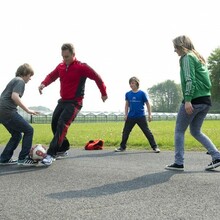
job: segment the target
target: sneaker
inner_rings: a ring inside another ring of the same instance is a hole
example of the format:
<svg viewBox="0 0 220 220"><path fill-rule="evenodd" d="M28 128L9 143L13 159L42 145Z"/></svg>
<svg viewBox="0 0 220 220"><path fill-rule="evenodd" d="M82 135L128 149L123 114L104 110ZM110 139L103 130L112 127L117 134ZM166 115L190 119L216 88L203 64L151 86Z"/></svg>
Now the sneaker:
<svg viewBox="0 0 220 220"><path fill-rule="evenodd" d="M153 147L155 148L152 148L155 153L160 153L160 149L157 147Z"/></svg>
<svg viewBox="0 0 220 220"><path fill-rule="evenodd" d="M204 169L206 170L210 170L216 168L220 166L220 159L217 159L213 161Z"/></svg>
<svg viewBox="0 0 220 220"><path fill-rule="evenodd" d="M12 159L9 159L9 161L3 162L0 160L0 165L13 165L17 164L18 161L14 159L10 158Z"/></svg>
<svg viewBox="0 0 220 220"><path fill-rule="evenodd" d="M27 157L29 158L26 158L22 160L18 160L18 164L17 162L18 165L27 166L35 166L39 163L37 161L33 160L34 159Z"/></svg>
<svg viewBox="0 0 220 220"><path fill-rule="evenodd" d="M126 150L125 148L119 147L120 148L116 148L115 151L116 152L122 152Z"/></svg>
<svg viewBox="0 0 220 220"><path fill-rule="evenodd" d="M168 165L164 168L167 170L169 170L183 171L184 171L184 166L183 165L179 165L175 163L174 163L170 165Z"/></svg>
<svg viewBox="0 0 220 220"><path fill-rule="evenodd" d="M54 160L55 162L55 158L48 154L41 162L43 164L47 166L50 166L51 165Z"/></svg>
<svg viewBox="0 0 220 220"><path fill-rule="evenodd" d="M62 159L68 157L68 151L64 151L66 152L57 152L56 157L56 159Z"/></svg>

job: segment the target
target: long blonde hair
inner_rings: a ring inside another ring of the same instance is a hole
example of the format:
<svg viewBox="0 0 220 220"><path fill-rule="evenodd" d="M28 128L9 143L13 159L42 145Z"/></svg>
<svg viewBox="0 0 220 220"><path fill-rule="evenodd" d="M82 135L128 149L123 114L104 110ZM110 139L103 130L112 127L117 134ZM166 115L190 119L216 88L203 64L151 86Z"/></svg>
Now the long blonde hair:
<svg viewBox="0 0 220 220"><path fill-rule="evenodd" d="M206 62L204 58L196 51L192 42L188 36L183 35L176 37L173 41L174 47L176 48L182 52L186 54L187 53L191 51L192 51L202 64L205 64Z"/></svg>

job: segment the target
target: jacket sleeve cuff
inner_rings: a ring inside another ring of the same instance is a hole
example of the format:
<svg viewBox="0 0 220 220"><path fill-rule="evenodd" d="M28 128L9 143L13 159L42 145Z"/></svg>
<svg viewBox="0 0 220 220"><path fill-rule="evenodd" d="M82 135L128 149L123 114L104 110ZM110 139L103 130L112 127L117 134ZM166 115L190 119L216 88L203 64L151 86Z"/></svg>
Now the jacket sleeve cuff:
<svg viewBox="0 0 220 220"><path fill-rule="evenodd" d="M185 97L185 102L191 102L192 98L188 96Z"/></svg>

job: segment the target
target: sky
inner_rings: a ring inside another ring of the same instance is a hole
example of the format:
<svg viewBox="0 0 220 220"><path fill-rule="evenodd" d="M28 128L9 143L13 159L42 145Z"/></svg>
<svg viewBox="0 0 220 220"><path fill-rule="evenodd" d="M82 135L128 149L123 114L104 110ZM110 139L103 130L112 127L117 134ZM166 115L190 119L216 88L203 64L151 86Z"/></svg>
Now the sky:
<svg viewBox="0 0 220 220"><path fill-rule="evenodd" d="M13 78L18 67L24 63L29 63L33 68L35 73L30 82L26 83L25 93L21 100L28 106L44 106L53 110L59 98L59 80L45 88L41 96L38 91L38 87L44 79L62 60L60 47L64 43L69 42L74 44L77 59L88 64L101 76L107 87L108 99L104 104L101 99L101 95L94 81L87 79L84 102L82 111L124 111L125 93L130 90L128 82L130 77L135 76L140 79L140 89L146 92L148 88L169 79L179 83L179 58L173 48L172 40L179 35L188 35L193 42L196 49L207 59L214 50L220 46L219 0L183 0L99 0L8 0L0 2L0 25L1 29L0 42L0 72L1 76L0 91L1 93L8 82Z"/></svg>

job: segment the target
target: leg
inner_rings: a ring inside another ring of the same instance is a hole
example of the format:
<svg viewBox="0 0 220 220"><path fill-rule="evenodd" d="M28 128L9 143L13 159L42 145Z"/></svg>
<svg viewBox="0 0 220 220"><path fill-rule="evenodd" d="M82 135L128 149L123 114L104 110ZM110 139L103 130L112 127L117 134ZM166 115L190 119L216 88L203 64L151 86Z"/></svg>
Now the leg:
<svg viewBox="0 0 220 220"><path fill-rule="evenodd" d="M63 110L64 110L63 106L60 101L59 103L58 101L58 103L55 109L54 110L52 117L51 126L51 130L52 128L53 135L55 135L57 128L58 121L60 116L61 115Z"/></svg>
<svg viewBox="0 0 220 220"><path fill-rule="evenodd" d="M177 117L176 121L175 134L174 140L175 148L175 163L179 165L183 165L184 161L184 138L185 132L187 128L193 119L194 115L194 112L192 115L188 115L185 110L185 105L183 104L181 104Z"/></svg>
<svg viewBox="0 0 220 220"><path fill-rule="evenodd" d="M64 152L69 150L70 148L70 144L67 138L65 136L62 143L62 144L58 150L58 152Z"/></svg>
<svg viewBox="0 0 220 220"><path fill-rule="evenodd" d="M33 133L33 129L28 122L26 122L22 116L17 113L15 113L9 122L10 123L7 123L6 127L8 130L12 135L12 136L7 145L5 149L8 153L8 155L13 155L13 152L17 147L22 137L21 133L24 133L22 143L22 148L18 158L19 160L23 160L26 156L28 156L32 145Z"/></svg>
<svg viewBox="0 0 220 220"><path fill-rule="evenodd" d="M155 149L153 148L157 147L157 145L155 141L154 137L151 131L148 126L148 124L146 118L147 117L141 117L143 118L139 118L137 121L137 123L140 128L144 134L150 144L151 148Z"/></svg>
<svg viewBox="0 0 220 220"><path fill-rule="evenodd" d="M51 127L53 134L54 135L56 134L58 121L60 116L63 111L64 110L63 105L60 101L54 110L52 118ZM58 151L59 152L64 152L69 150L70 146L68 139L65 137L64 136L63 142Z"/></svg>
<svg viewBox="0 0 220 220"><path fill-rule="evenodd" d="M14 151L17 147L22 137L22 136L21 132L19 132L13 129L12 126L13 128L12 124L14 125L11 121L13 120L9 120L7 123L3 123L3 124L8 131L11 135L11 137L6 145L6 146L3 151L1 155L1 160L2 162L6 162L10 160L13 155Z"/></svg>
<svg viewBox="0 0 220 220"><path fill-rule="evenodd" d="M131 132L133 128L136 123L137 122L133 119L129 119L129 117L125 122L122 134L122 140L120 144L120 147L124 149L126 149L126 144L129 137L130 133Z"/></svg>
<svg viewBox="0 0 220 220"><path fill-rule="evenodd" d="M216 147L213 143L206 135L201 132L201 128L205 118L208 112L210 107L209 106L204 104L199 104L201 105L194 105L194 111L197 111L197 113L190 125L190 132L192 136L206 148L212 157L212 160L220 159L220 154Z"/></svg>
<svg viewBox="0 0 220 220"><path fill-rule="evenodd" d="M32 146L33 137L34 131L32 127L25 121L24 122L23 126L23 131L21 131L25 134L23 134L22 147L21 151L19 155L19 160L25 159L29 154L30 152L30 150Z"/></svg>
<svg viewBox="0 0 220 220"><path fill-rule="evenodd" d="M77 115L80 110L81 109L76 108L74 104L72 103L62 103L62 112L60 115L58 120L55 134L51 142L48 150L47 153L52 156L56 156L56 154L61 146L65 137L66 137L67 132L70 125Z"/></svg>

